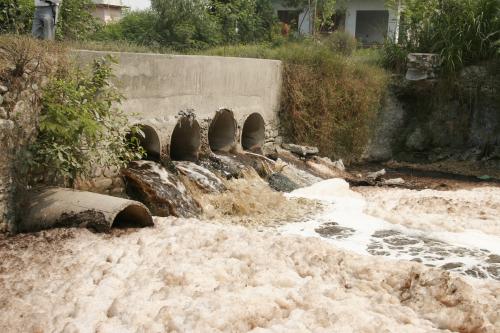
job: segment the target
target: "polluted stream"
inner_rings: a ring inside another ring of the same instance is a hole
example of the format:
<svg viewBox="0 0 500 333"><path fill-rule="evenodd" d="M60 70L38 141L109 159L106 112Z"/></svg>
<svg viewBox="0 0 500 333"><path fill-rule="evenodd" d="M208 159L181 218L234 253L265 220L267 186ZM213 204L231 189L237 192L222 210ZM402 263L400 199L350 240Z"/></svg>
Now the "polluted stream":
<svg viewBox="0 0 500 333"><path fill-rule="evenodd" d="M500 188L470 189L461 194L462 201L455 197L455 191L394 193L402 190L389 188L351 189L343 179L322 180L317 173L308 174L301 168L255 156L213 155L200 163L182 162L166 165L149 161L135 161L125 173L129 195L140 199L158 215L153 228L114 230L106 235L83 229L58 229L0 239L0 305L0 332L382 332L500 332L500 294L499 269L500 223L497 212ZM447 200L444 209L439 203L412 207L408 202L436 199ZM290 193L284 194L273 190L263 178L274 183L273 187L288 189ZM310 167L326 172L324 164L308 163ZM466 220L474 220L468 230ZM464 212L457 210L466 202Z"/></svg>

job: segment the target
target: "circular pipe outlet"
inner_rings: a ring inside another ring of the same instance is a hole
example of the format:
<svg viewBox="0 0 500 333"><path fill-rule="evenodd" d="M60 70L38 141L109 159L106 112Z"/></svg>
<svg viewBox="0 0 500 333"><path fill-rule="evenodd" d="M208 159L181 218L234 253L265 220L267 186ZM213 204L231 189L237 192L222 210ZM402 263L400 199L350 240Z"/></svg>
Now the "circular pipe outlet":
<svg viewBox="0 0 500 333"><path fill-rule="evenodd" d="M178 122L174 129L171 137L170 156L172 160L183 161L188 161L197 162L201 143L200 127L197 121L191 118L186 117L182 117Z"/></svg>
<svg viewBox="0 0 500 333"><path fill-rule="evenodd" d="M242 131L241 142L243 149L250 150L262 147L265 141L265 122L262 116L258 113L253 113L245 120Z"/></svg>
<svg viewBox="0 0 500 333"><path fill-rule="evenodd" d="M210 125L208 133L208 139L210 148L213 152L218 151L228 151L232 148L235 143L236 131L237 128L235 119L232 111L225 109L218 111L215 116Z"/></svg>
<svg viewBox="0 0 500 333"><path fill-rule="evenodd" d="M143 138L140 134L138 137L140 146L146 151L146 156L143 157L143 159L148 160L152 160L156 161L160 159L161 151L161 143L160 138L157 131L153 127L146 125L140 124L135 125L139 126L141 130L144 134Z"/></svg>

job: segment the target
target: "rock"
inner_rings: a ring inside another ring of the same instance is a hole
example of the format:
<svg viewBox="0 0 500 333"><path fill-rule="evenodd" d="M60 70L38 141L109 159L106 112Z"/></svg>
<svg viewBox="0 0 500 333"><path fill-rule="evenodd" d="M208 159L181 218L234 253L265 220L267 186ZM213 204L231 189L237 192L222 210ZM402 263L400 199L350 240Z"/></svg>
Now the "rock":
<svg viewBox="0 0 500 333"><path fill-rule="evenodd" d="M0 119L8 119L8 115L4 107L0 107Z"/></svg>
<svg viewBox="0 0 500 333"><path fill-rule="evenodd" d="M93 180L93 183L97 191L98 190L105 190L111 187L113 182L112 179L106 178L98 178Z"/></svg>
<svg viewBox="0 0 500 333"><path fill-rule="evenodd" d="M333 162L334 166L339 170L342 171L346 171L345 166L342 159L340 159L338 160Z"/></svg>
<svg viewBox="0 0 500 333"><path fill-rule="evenodd" d="M273 142L268 142L270 143L265 143L262 147L262 154L267 157L272 159L276 159L278 158L277 149L277 145Z"/></svg>
<svg viewBox="0 0 500 333"><path fill-rule="evenodd" d="M0 85L0 93L5 93L9 90L8 89L6 86L2 85Z"/></svg>
<svg viewBox="0 0 500 333"><path fill-rule="evenodd" d="M391 179L388 179L383 181L383 185L401 185L405 184L405 180L401 178L395 178Z"/></svg>
<svg viewBox="0 0 500 333"><path fill-rule="evenodd" d="M407 68L406 79L412 81L418 81L422 80L433 79L437 77L437 73L439 69L441 62L440 56L438 54L428 53L410 53L407 57Z"/></svg>
<svg viewBox="0 0 500 333"><path fill-rule="evenodd" d="M406 147L411 150L416 151L421 151L425 150L426 146L427 140L423 132L420 128L416 128L413 133L408 136L406 142Z"/></svg>
<svg viewBox="0 0 500 333"><path fill-rule="evenodd" d="M15 125L13 121L4 119L0 119L0 130L3 131L10 131L14 129Z"/></svg>
<svg viewBox="0 0 500 333"><path fill-rule="evenodd" d="M103 175L110 178L115 177L120 174L119 169L115 166L107 168L106 167L103 171Z"/></svg>
<svg viewBox="0 0 500 333"><path fill-rule="evenodd" d="M372 180L376 180L380 178L382 176L386 174L386 170L384 169L383 169L376 172L371 173L367 175L367 178Z"/></svg>
<svg viewBox="0 0 500 333"><path fill-rule="evenodd" d="M294 144L281 144L282 148L303 157L310 155L316 155L319 153L319 149L317 147L305 146L298 145Z"/></svg>
<svg viewBox="0 0 500 333"><path fill-rule="evenodd" d="M284 175L280 173L274 173L269 176L267 180L271 188L272 188L277 191L282 192L290 192L295 190L299 188L299 186Z"/></svg>
<svg viewBox="0 0 500 333"><path fill-rule="evenodd" d="M2 105L4 101L4 99L3 95L0 95L0 105Z"/></svg>

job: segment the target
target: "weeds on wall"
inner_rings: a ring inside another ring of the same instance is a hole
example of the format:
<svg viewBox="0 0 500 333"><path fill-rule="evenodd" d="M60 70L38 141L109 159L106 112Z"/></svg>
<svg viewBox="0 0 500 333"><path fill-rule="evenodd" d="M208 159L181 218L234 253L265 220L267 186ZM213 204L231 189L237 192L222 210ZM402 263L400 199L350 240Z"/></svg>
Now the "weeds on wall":
<svg viewBox="0 0 500 333"><path fill-rule="evenodd" d="M124 98L110 82L112 75L112 65L115 61L111 56L94 60L89 68L70 67L64 75L59 75L53 79L44 87L42 100L43 106L40 118L39 129L37 140L29 149L32 156L32 167L42 172L46 177L45 182L54 183L65 183L70 186L77 177L88 177L95 168L120 168L130 161L139 159L143 156L143 151L137 139L139 128L133 127L131 141L125 140L130 131L126 115L117 107Z"/></svg>
<svg viewBox="0 0 500 333"><path fill-rule="evenodd" d="M349 162L357 159L363 152L373 130L373 124L383 99L388 81L387 73L368 58L365 62L366 55L346 57L342 52L333 52L330 44L311 40L284 43L276 47L264 44L221 47L204 51L203 54L274 59L282 60L284 64L282 96L279 116L282 128L282 134L288 142L317 146L320 150L321 154L333 158L342 158Z"/></svg>
<svg viewBox="0 0 500 333"><path fill-rule="evenodd" d="M120 110L119 105L123 98L119 92L110 82L114 60L110 57L96 59L89 67L81 68L70 62L66 49L59 43L40 41L28 37L10 35L12 36L0 36L0 82L8 88L7 98L3 105L6 109L8 118L14 122L18 133L16 148L17 161L16 169L19 188L38 183L57 185L71 185L77 177L86 177L97 167L106 168L121 167L129 161L141 158L144 153L139 143L140 129L135 127L129 128L126 115Z"/></svg>

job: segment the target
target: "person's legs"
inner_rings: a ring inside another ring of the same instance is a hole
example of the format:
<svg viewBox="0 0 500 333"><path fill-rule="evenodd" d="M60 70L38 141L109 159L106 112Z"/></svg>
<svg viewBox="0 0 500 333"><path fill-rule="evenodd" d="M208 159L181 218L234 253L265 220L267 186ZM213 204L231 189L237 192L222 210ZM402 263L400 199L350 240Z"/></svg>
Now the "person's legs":
<svg viewBox="0 0 500 333"><path fill-rule="evenodd" d="M43 38L43 23L41 19L41 13L39 12L39 8L41 7L36 7L33 19L32 32L32 36L39 39Z"/></svg>
<svg viewBox="0 0 500 333"><path fill-rule="evenodd" d="M33 22L33 26L32 33L34 37L42 39L51 40L55 40L55 25L53 12L51 7L37 7L35 11L35 16Z"/></svg>
<svg viewBox="0 0 500 333"><path fill-rule="evenodd" d="M51 11L50 15L47 14L43 16L43 31L44 39L49 40L54 40L55 38L55 26L54 17ZM50 11L52 10L49 7Z"/></svg>

